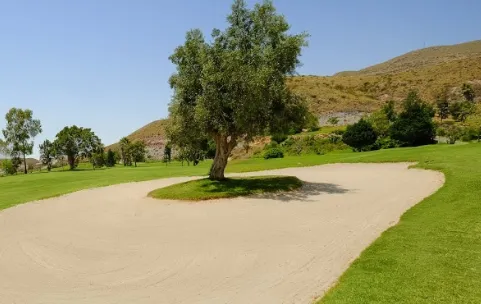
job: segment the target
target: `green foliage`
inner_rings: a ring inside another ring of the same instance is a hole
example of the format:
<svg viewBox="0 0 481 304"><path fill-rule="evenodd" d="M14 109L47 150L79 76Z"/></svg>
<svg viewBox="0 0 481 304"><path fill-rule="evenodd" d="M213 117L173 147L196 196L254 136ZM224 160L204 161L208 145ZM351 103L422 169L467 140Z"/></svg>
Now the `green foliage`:
<svg viewBox="0 0 481 304"><path fill-rule="evenodd" d="M106 157L103 149L99 150L99 151L92 153L92 155L90 159L90 163L91 162L94 169L96 168L100 168L106 165Z"/></svg>
<svg viewBox="0 0 481 304"><path fill-rule="evenodd" d="M468 101L458 101L450 104L449 109L450 112L453 118L454 119L459 122L465 122L469 115L473 114L475 110L475 108L474 104Z"/></svg>
<svg viewBox="0 0 481 304"><path fill-rule="evenodd" d="M33 112L27 108L26 110L15 108L11 108L5 117L7 123L6 128L2 130L3 135L5 139L4 147L7 147L11 158L16 158L22 156L24 160L26 155L32 154L34 145L33 138L42 132L40 120L33 119ZM24 173L27 174L27 163L24 161Z"/></svg>
<svg viewBox="0 0 481 304"><path fill-rule="evenodd" d="M301 136L289 137L286 141L282 143L281 148L289 155L314 154L318 155L322 155L333 151L346 149L347 147L342 141L342 137L338 135L332 134L327 137L313 135Z"/></svg>
<svg viewBox="0 0 481 304"><path fill-rule="evenodd" d="M127 137L123 137L120 141L119 143L120 147L120 156L122 160L123 165L126 166L131 166L132 164L132 157L130 147L131 147L131 143L129 139Z"/></svg>
<svg viewBox="0 0 481 304"><path fill-rule="evenodd" d="M286 88L286 76L292 74L299 63L298 58L301 52L302 47L306 45L306 34L294 35L289 34L289 25L283 16L277 13L271 1L266 1L249 10L244 0L235 0L228 18L228 27L223 31L214 29L211 42L206 41L200 30L193 30L187 33L184 45L178 47L170 58L178 70L170 79L170 84L175 92L169 109L172 125L170 133L172 142L181 148L191 145L195 146L186 150L197 150L197 141L212 138L216 144L216 155L209 175L211 179L223 179L228 158L239 140L249 143L254 136L267 134L286 133L291 127L304 125L307 115L307 107L304 100Z"/></svg>
<svg viewBox="0 0 481 304"><path fill-rule="evenodd" d="M361 119L360 121L354 124L348 126L342 138L344 143L353 148L354 151L367 151L371 150L373 145L377 139L377 135L372 125L365 119Z"/></svg>
<svg viewBox="0 0 481 304"><path fill-rule="evenodd" d="M16 174L18 166L15 166L10 159L3 159L0 164L0 167L6 175L11 175Z"/></svg>
<svg viewBox="0 0 481 304"><path fill-rule="evenodd" d="M373 150L386 149L396 148L401 146L401 144L396 140L392 139L388 136L384 136L386 137L378 137L378 138L373 146Z"/></svg>
<svg viewBox="0 0 481 304"><path fill-rule="evenodd" d="M389 119L388 115L385 110L382 110L375 112L369 116L366 120L371 124L375 131L377 135L381 137L385 137L388 136L390 127L391 126L391 122Z"/></svg>
<svg viewBox="0 0 481 304"><path fill-rule="evenodd" d="M172 154L172 149L170 145L171 144L166 144L164 148L163 160L165 163L169 163L171 162Z"/></svg>
<svg viewBox="0 0 481 304"><path fill-rule="evenodd" d="M306 122L304 128L312 132L314 131L318 131L320 128L319 124L319 120L317 116L310 112L308 112L307 115ZM298 125L294 125L287 131L295 132L294 134L302 132L302 126Z"/></svg>
<svg viewBox="0 0 481 304"><path fill-rule="evenodd" d="M470 102L474 102L475 96L475 94L473 88L470 84L464 83L462 86L462 93L466 101Z"/></svg>
<svg viewBox="0 0 481 304"><path fill-rule="evenodd" d="M388 121L392 123L393 122L397 119L397 114L395 109L395 105L393 100L390 100L383 106L381 110L385 115L387 117Z"/></svg>
<svg viewBox="0 0 481 304"><path fill-rule="evenodd" d="M403 110L399 115L399 116L390 128L390 137L395 140L399 141L402 146L419 146L434 143L435 133L436 129L433 121L434 111L431 106L421 100L415 92L411 92L403 103Z"/></svg>
<svg viewBox="0 0 481 304"><path fill-rule="evenodd" d="M52 168L52 164L56 153L54 144L48 140L46 140L41 144L39 145L40 159L40 160L42 164L47 166L47 170L50 172Z"/></svg>
<svg viewBox="0 0 481 304"><path fill-rule="evenodd" d="M278 148L270 148L264 152L264 159L281 158L285 157L284 156L284 154L282 150Z"/></svg>
<svg viewBox="0 0 481 304"><path fill-rule="evenodd" d="M144 142L142 141L137 141L135 142L130 144L129 150L129 154L130 154L135 167L137 167L137 162L144 162L145 160L146 150L146 146Z"/></svg>
<svg viewBox="0 0 481 304"><path fill-rule="evenodd" d="M445 98L439 98L436 103L438 111L437 109L437 111L438 115L441 120L448 118L450 113L449 109L450 107L448 100Z"/></svg>
<svg viewBox="0 0 481 304"><path fill-rule="evenodd" d="M159 199L182 200L188 200L195 201L227 198L272 192L291 191L302 187L302 181L295 177L287 176L257 176L255 177L231 178L220 181L213 181L209 179L201 179L173 185L152 191L149 196Z"/></svg>
<svg viewBox="0 0 481 304"><path fill-rule="evenodd" d="M100 140L91 129L79 127L75 126L66 127L57 134L54 144L58 154L67 156L67 160L71 170L75 169L79 162L80 158L92 159L94 153L98 153L103 147Z"/></svg>
<svg viewBox="0 0 481 304"><path fill-rule="evenodd" d="M328 119L328 123L335 126L336 125L338 124L339 120L339 118L337 117L331 117Z"/></svg>
<svg viewBox="0 0 481 304"><path fill-rule="evenodd" d="M105 165L108 167L113 167L115 166L117 161L116 160L115 152L114 152L110 149L108 149L105 160Z"/></svg>
<svg viewBox="0 0 481 304"><path fill-rule="evenodd" d="M288 139L288 135L282 134L276 134L271 136L271 140L277 142L277 143L281 143Z"/></svg>

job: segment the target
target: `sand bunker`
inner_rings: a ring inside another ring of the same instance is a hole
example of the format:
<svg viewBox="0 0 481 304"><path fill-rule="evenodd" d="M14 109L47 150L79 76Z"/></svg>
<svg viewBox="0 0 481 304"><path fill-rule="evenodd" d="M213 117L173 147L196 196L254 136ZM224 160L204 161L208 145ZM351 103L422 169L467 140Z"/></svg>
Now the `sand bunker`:
<svg viewBox="0 0 481 304"><path fill-rule="evenodd" d="M198 203L173 203L146 198L146 194L153 189L188 180L193 178L174 178L138 183L133 183L82 191L57 198L21 205L0 212L0 303L83 303L87 304L128 303L244 304L249 303L310 303L332 285L355 258L386 229L396 223L403 212L438 189L444 183L443 175L432 171L408 170L408 164L337 164L316 167L294 168L253 173L248 175L294 175L309 183L299 192L293 193L221 200Z"/></svg>

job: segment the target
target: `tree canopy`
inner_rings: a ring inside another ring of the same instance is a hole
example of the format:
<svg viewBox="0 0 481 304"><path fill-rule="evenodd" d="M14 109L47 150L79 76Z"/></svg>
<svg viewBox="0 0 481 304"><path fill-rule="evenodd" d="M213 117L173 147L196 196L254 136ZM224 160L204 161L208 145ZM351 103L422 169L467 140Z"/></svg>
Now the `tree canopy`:
<svg viewBox="0 0 481 304"><path fill-rule="evenodd" d="M293 74L298 65L302 47L306 46L307 33L292 35L288 33L290 27L285 18L277 13L271 1L265 1L261 4L256 4L253 9L249 9L244 0L236 0L232 6L232 13L227 17L228 27L223 31L214 28L211 41L206 41L200 30L192 30L187 33L184 45L178 47L170 58L177 68L176 72L170 79L170 84L175 93L169 109L172 122L171 139L174 144L193 145L206 138L212 138L216 144L216 154L208 177L219 180L224 178L224 172L229 155L240 140L250 142L254 136L269 133L273 134L288 130L294 124L303 124L307 111L306 103L287 89L285 81L287 76Z"/></svg>
<svg viewBox="0 0 481 304"><path fill-rule="evenodd" d="M92 159L93 155L103 148L102 144L100 140L91 129L79 127L75 126L66 127L59 132L56 136L55 145L58 149L57 153L62 154L67 156L67 160L71 170L73 170L77 165L80 157Z"/></svg>

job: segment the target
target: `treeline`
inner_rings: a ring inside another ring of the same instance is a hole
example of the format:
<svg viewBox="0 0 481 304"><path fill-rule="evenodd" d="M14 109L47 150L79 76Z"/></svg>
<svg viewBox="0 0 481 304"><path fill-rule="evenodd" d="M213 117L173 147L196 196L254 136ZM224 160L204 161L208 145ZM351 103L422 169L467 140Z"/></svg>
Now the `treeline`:
<svg viewBox="0 0 481 304"><path fill-rule="evenodd" d="M111 150L105 152L105 148L100 139L90 128L79 127L75 126L67 126L57 133L53 140L46 140L39 145L40 159L41 166L45 166L49 172L54 166L61 167L68 165L71 171L78 167L80 162L91 162L93 169L105 166L112 167L122 159L125 165L137 165L137 162L144 161L146 151L144 142L138 142L130 143L127 139L123 139L122 151L122 155ZM34 138L42 132L41 121L33 118L33 112L28 109L11 108L5 116L6 122L6 127L2 131L4 139L0 139L0 154L4 155L8 158L1 161L1 167L4 173L9 175L17 173L23 163L23 173L28 174L27 156L33 153L34 142Z"/></svg>
<svg viewBox="0 0 481 304"><path fill-rule="evenodd" d="M448 143L453 144L462 137L467 141L481 138L481 125L466 125L462 124L471 115L475 113L475 99L474 92L469 85L463 85L464 100L449 103L445 97L437 103L437 110L431 105L420 99L416 92L411 92L403 102L401 111L398 113L395 109L393 100L389 102L380 110L354 124L348 126L342 137L343 142L352 147L354 151L365 151L398 147L410 147L436 143L436 136L446 137ZM440 122L434 120L437 113ZM442 121L451 117L451 121Z"/></svg>

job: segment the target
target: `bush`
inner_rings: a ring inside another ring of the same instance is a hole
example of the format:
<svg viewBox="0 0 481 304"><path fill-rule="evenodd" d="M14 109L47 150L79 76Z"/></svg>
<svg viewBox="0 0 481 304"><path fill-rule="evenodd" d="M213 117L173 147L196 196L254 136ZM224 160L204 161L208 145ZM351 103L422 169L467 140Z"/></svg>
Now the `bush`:
<svg viewBox="0 0 481 304"><path fill-rule="evenodd" d="M398 141L403 146L418 146L435 143L434 142L436 131L434 121L433 123L434 110L432 107L421 100L416 93L411 92L403 103L403 110L391 126L389 132L391 138Z"/></svg>
<svg viewBox="0 0 481 304"><path fill-rule="evenodd" d="M285 141L286 139L287 141L288 136L283 134L276 134L271 136L271 140L276 142L280 144L281 143Z"/></svg>
<svg viewBox="0 0 481 304"><path fill-rule="evenodd" d="M265 151L264 155L264 159L279 158L283 158L284 156L284 154L282 150L278 148L271 148L266 151Z"/></svg>
<svg viewBox="0 0 481 304"><path fill-rule="evenodd" d="M371 124L375 131L378 136L383 137L387 136L389 132L389 129L391 124L386 113L382 110L380 111L375 112L367 118L367 121Z"/></svg>
<svg viewBox="0 0 481 304"><path fill-rule="evenodd" d="M0 166L3 171L6 175L11 175L16 174L17 170L17 169L12 161L8 159L3 159L0 165Z"/></svg>
<svg viewBox="0 0 481 304"><path fill-rule="evenodd" d="M378 150L381 149L387 149L400 147L400 143L398 141L394 140L389 137L379 137L376 141L374 145L374 149Z"/></svg>
<svg viewBox="0 0 481 304"><path fill-rule="evenodd" d="M463 122L466 120L469 115L473 114L473 113L475 109L474 105L470 102L466 101L460 101L452 103L449 107L449 112L450 112L452 116L456 121Z"/></svg>
<svg viewBox="0 0 481 304"><path fill-rule="evenodd" d="M332 131L331 134L338 135L342 136L345 132L346 131L342 129L339 129Z"/></svg>
<svg viewBox="0 0 481 304"><path fill-rule="evenodd" d="M360 121L354 124L348 126L342 138L343 142L352 147L354 151L366 151L371 150L373 145L377 139L377 135L374 130L372 126L367 120L361 119Z"/></svg>

